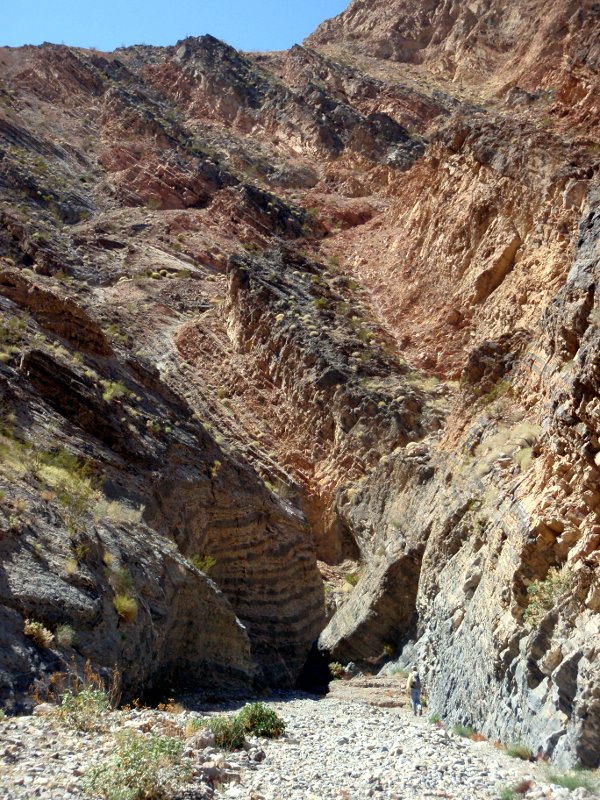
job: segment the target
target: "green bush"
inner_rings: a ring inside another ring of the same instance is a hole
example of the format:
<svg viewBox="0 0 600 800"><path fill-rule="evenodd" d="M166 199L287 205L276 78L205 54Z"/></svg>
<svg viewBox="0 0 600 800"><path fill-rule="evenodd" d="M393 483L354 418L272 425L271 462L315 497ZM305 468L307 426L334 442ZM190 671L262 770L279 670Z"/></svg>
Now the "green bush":
<svg viewBox="0 0 600 800"><path fill-rule="evenodd" d="M533 449L530 447L526 447L521 449L516 453L514 455L514 459L519 466L521 472L525 472L531 465L533 460Z"/></svg>
<svg viewBox="0 0 600 800"><path fill-rule="evenodd" d="M138 507L130 507L119 501L110 501L103 497L95 503L93 512L95 521L99 521L105 519L113 523L130 525L139 523L141 521L145 508L143 504Z"/></svg>
<svg viewBox="0 0 600 800"><path fill-rule="evenodd" d="M117 752L102 763L90 769L83 780L86 794L106 800L168 800L173 794L178 785L189 781L192 775L191 764L183 755L183 742L172 738L152 734L147 737L135 731L123 731L117 737Z"/></svg>
<svg viewBox="0 0 600 800"><path fill-rule="evenodd" d="M391 676L396 676L402 679L404 679L408 677L409 673L407 670L400 667L394 667L391 671Z"/></svg>
<svg viewBox="0 0 600 800"><path fill-rule="evenodd" d="M432 724L437 724L441 719L439 715L435 713L431 713L428 719L428 721Z"/></svg>
<svg viewBox="0 0 600 800"><path fill-rule="evenodd" d="M81 462L78 457L63 447L50 451L35 451L32 457L32 469L39 479L48 487L54 490L59 503L62 508L62 516L69 531L73 533L84 528L84 519L97 495L97 479L93 477L91 463L87 461Z"/></svg>
<svg viewBox="0 0 600 800"><path fill-rule="evenodd" d="M123 567L119 568L113 568L109 567L106 572L108 580L115 594L113 601L113 605L118 615L126 623L131 622L136 618L138 610L138 604L134 594L135 583L129 570Z"/></svg>
<svg viewBox="0 0 600 800"><path fill-rule="evenodd" d="M227 717L225 716L209 717L205 722L206 726L211 730L215 737L215 746L229 750L240 749L244 743L246 730L243 723L238 716Z"/></svg>
<svg viewBox="0 0 600 800"><path fill-rule="evenodd" d="M274 710L269 708L260 702L245 706L238 716L246 731L250 731L259 736L271 738L278 738L285 732L285 724L284 720L280 718Z"/></svg>
<svg viewBox="0 0 600 800"><path fill-rule="evenodd" d="M86 687L77 692L69 690L65 692L57 712L58 718L65 726L83 731L91 731L98 730L101 726L102 715L110 709L110 701L105 691L96 688Z"/></svg>
<svg viewBox="0 0 600 800"><path fill-rule="evenodd" d="M124 567L120 567L118 568L109 568L106 573L109 582L114 591L118 594L131 595L134 588L134 582L130 571Z"/></svg>

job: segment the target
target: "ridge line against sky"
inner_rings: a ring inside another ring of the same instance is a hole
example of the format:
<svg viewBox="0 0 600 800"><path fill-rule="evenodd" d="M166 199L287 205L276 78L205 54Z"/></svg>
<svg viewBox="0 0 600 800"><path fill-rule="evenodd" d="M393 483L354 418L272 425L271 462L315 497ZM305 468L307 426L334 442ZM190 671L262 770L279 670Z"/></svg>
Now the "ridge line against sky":
<svg viewBox="0 0 600 800"><path fill-rule="evenodd" d="M110 51L119 47L137 44L170 45L187 36L199 36L209 33L241 50L282 50L300 42L324 20L343 12L350 0L208 0L172 0L167 4L154 0L106 0L102 3L84 3L73 0L24 0L20 3L10 3L3 11L0 32L0 46L20 46L26 44L40 44L45 41L79 47Z"/></svg>

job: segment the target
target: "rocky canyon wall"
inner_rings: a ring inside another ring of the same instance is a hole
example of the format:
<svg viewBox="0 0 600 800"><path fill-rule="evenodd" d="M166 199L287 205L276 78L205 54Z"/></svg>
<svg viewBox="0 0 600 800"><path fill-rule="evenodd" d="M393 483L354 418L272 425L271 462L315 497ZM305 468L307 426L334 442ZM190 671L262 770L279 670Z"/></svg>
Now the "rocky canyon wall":
<svg viewBox="0 0 600 800"><path fill-rule="evenodd" d="M0 50L0 554L0 698L9 711L29 705L28 687L71 662L121 670L126 697L176 684L212 693L294 685L315 639L328 658L376 669L391 658L420 663L433 709L448 721L466 723L506 743L518 740L561 763L597 767L600 749L599 594L598 216L598 12L594 3L486 0L478 3L353 0L347 11L288 52L243 54L207 35L165 48L138 46L107 53L51 45ZM27 620L47 631L35 639Z"/></svg>

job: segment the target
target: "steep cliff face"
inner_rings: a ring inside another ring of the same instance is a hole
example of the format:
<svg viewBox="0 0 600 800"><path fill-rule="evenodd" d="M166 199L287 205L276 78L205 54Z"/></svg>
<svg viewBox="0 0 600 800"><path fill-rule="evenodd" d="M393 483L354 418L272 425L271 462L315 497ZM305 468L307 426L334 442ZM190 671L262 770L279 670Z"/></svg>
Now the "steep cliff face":
<svg viewBox="0 0 600 800"><path fill-rule="evenodd" d="M243 54L209 36L187 39L169 48L132 47L109 54L52 46L0 50L0 375L2 390L0 472L2 700L10 709L26 702L26 686L75 658L107 669L118 663L128 696L176 681L211 691L294 684L315 637L331 659L379 664L391 655L420 662L436 712L507 742L517 739L563 763L597 766L600 749L599 596L598 228L598 9L594 3L483 0L475 3L354 0L348 10L287 53ZM57 637L43 648L24 634L25 618L42 623Z"/></svg>
<svg viewBox="0 0 600 800"><path fill-rule="evenodd" d="M461 376L461 388L442 440L413 445L384 461L350 502L340 494L341 514L355 530L366 524L376 533L370 538L368 564L352 596L321 635L321 646L341 660L365 658L410 639L417 642L406 657L419 660L427 674L431 700L452 721L474 724L486 734L509 740L521 737L561 762L597 765L599 679L597 652L600 631L598 613L598 429L596 419L595 350L597 306L595 275L598 265L597 193L592 191L584 208L574 260L564 285L540 315L536 326L473 349Z"/></svg>
<svg viewBox="0 0 600 800"><path fill-rule="evenodd" d="M590 34L598 25L594 6L531 4L483 4L476 15L464 4L356 4L307 40L331 57L358 51L361 67L377 75L392 73L370 56L413 64L410 74L452 78L459 96L477 101L478 109L459 108L436 128L424 157L389 187L390 211L326 244L370 290L380 314L411 361L445 380L461 380L443 435L388 455L351 498L339 491L336 504L349 529L371 531L363 545L366 563L357 587L320 636L321 646L339 660L375 657L411 641L403 662L418 659L427 677L433 704L445 716L506 740L520 738L563 763L597 764L598 722L597 507L597 430L591 362L596 331L594 271L599 260L595 227L597 148L588 134L598 113L588 91L598 80ZM564 120L576 118L580 126L565 135ZM515 70L536 57L535 70ZM566 92L581 82L578 100Z"/></svg>

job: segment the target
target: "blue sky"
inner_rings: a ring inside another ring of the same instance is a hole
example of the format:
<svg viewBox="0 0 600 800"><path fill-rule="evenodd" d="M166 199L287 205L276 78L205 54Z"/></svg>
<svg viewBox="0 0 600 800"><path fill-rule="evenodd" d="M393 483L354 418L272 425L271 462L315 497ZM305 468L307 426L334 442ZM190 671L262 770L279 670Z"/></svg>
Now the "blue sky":
<svg viewBox="0 0 600 800"><path fill-rule="evenodd" d="M266 50L285 49L303 40L320 22L341 12L348 6L350 0L195 0L170 0L163 2L155 0L22 0L4 4L0 26L0 45L38 44L44 41L109 50L120 46L141 43L161 45L173 44L184 36L210 33L241 50Z"/></svg>

